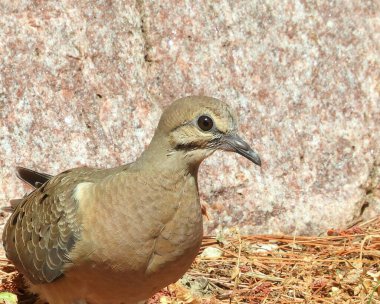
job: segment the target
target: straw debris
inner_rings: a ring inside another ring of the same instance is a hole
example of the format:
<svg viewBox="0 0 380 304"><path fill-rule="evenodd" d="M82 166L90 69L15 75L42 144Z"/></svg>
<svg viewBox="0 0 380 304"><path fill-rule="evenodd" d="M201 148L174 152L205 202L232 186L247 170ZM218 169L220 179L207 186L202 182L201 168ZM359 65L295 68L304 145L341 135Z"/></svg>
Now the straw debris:
<svg viewBox="0 0 380 304"><path fill-rule="evenodd" d="M343 230L329 230L323 237L276 235L262 235L242 236L237 230L231 237L220 239L209 237L204 238L201 251L191 268L181 280L165 289L150 299L147 303L189 303L193 304L210 303L266 303L325 303L354 304L358 303L373 304L380 303L380 217ZM0 291L11 291L22 297L25 292L21 277L10 263L5 259L0 259Z"/></svg>
<svg viewBox="0 0 380 304"><path fill-rule="evenodd" d="M182 280L170 286L171 297L166 296L166 303L283 303L325 303L354 304L358 303L373 304L380 303L380 217L348 229L340 230L329 230L325 236L315 237L279 235L269 235L241 236L237 231L233 237L218 240L214 237L205 237L202 246L202 251L208 248L215 248L211 252L219 250L224 253L217 257L207 257L201 251L191 269ZM184 288L188 289L186 296L178 297L175 291L180 290L180 294L184 295Z"/></svg>

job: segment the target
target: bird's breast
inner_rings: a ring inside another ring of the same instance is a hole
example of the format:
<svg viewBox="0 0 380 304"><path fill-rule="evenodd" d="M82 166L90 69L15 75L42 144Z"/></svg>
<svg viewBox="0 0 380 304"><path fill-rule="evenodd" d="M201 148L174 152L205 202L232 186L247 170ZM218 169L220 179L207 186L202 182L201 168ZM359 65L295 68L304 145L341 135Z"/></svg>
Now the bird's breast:
<svg viewBox="0 0 380 304"><path fill-rule="evenodd" d="M87 261L96 265L107 264L110 268L123 273L144 277L145 281L152 277L152 282L164 281L168 284L178 279L190 266L199 249L203 234L202 217L197 188L196 179L190 175L175 176L171 173L160 173L147 176L140 174L122 174L100 184L93 187L82 201L83 205L90 209L83 218L82 240L87 240L78 243L73 255L85 257Z"/></svg>

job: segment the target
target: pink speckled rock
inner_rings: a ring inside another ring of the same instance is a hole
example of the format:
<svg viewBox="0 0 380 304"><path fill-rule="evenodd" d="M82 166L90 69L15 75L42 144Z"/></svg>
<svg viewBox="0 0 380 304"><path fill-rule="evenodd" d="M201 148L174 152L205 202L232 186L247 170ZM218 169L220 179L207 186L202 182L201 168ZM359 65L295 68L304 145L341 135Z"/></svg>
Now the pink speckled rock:
<svg viewBox="0 0 380 304"><path fill-rule="evenodd" d="M331 227L341 227L361 217L367 218L380 213L380 9L378 1L291 1L140 1L18 1L4 0L0 5L0 205L5 206L9 199L22 195L27 190L14 178L13 166L21 165L55 174L68 168L83 165L108 167L134 160L149 142L164 106L175 99L188 95L203 94L223 99L235 107L240 117L241 133L260 153L264 164L261 171L240 156L218 152L203 164L200 174L200 190L212 219L206 222L209 233L236 225L245 233L279 233L315 234Z"/></svg>

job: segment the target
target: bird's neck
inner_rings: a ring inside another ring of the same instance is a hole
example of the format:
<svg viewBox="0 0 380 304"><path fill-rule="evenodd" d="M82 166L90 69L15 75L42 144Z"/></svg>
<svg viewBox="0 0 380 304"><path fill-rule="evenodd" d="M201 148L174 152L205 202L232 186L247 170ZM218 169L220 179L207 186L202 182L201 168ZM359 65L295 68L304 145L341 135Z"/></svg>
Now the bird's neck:
<svg viewBox="0 0 380 304"><path fill-rule="evenodd" d="M205 157L201 154L197 155L197 151L192 151L190 154L186 151L173 149L167 137L160 137L155 135L147 148L136 161L134 165L135 168L141 170L147 169L153 171L168 171L166 170L181 172L184 174L190 174L197 177L198 167Z"/></svg>

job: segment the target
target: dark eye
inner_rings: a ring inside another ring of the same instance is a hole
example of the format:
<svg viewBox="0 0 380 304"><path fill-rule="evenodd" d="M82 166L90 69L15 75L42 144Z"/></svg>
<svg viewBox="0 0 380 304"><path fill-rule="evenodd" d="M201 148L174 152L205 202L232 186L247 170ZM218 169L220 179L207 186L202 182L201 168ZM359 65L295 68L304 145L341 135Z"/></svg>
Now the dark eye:
<svg viewBox="0 0 380 304"><path fill-rule="evenodd" d="M199 117L197 123L201 130L202 129L204 131L209 131L213 126L213 121L209 116L203 115Z"/></svg>

